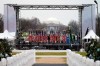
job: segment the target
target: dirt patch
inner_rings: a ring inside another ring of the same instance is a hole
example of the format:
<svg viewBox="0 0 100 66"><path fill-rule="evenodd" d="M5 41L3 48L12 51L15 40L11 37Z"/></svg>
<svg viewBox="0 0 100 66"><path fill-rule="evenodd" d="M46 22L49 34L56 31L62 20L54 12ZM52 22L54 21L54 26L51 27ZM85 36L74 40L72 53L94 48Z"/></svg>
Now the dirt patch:
<svg viewBox="0 0 100 66"><path fill-rule="evenodd" d="M53 58L49 57L51 58L40 58L36 59L36 63L41 63L46 64L50 63L48 64L66 64L66 59L64 58Z"/></svg>

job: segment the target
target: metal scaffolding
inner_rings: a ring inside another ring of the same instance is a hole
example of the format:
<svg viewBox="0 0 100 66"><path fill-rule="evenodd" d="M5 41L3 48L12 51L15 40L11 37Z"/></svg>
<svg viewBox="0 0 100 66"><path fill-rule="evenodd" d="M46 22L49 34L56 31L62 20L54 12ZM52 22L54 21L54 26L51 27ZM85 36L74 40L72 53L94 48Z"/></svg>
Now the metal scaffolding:
<svg viewBox="0 0 100 66"><path fill-rule="evenodd" d="M20 31L19 31L19 27L21 27L19 26L19 10L78 10L79 11L79 22L80 22L80 37L82 39L82 10L84 9L84 7L88 7L91 6L92 4L88 4L86 5L86 4L82 4L82 5L17 5L17 4L6 4L9 5L9 6L14 7L15 10L16 10L16 34L18 38L18 34ZM81 43L83 43L81 42ZM81 40L80 40L81 41Z"/></svg>

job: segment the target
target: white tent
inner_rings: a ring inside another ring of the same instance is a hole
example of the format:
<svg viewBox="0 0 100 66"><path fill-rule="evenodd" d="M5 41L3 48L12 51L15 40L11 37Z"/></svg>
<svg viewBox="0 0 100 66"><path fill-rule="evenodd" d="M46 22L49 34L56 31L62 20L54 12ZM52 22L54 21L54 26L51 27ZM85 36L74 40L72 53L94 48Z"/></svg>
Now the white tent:
<svg viewBox="0 0 100 66"><path fill-rule="evenodd" d="M16 38L11 35L10 34L6 29L3 33L0 33L0 39L14 40Z"/></svg>
<svg viewBox="0 0 100 66"><path fill-rule="evenodd" d="M14 32L9 32L10 35L14 37L16 37L16 33Z"/></svg>
<svg viewBox="0 0 100 66"><path fill-rule="evenodd" d="M93 30L90 30L86 36L82 38L85 39L99 39L99 36L96 35Z"/></svg>

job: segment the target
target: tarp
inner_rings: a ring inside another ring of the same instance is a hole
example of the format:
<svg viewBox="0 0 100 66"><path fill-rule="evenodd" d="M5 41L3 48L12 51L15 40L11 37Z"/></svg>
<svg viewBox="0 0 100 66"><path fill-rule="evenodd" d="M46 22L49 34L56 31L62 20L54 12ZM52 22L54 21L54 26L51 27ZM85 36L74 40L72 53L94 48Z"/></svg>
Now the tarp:
<svg viewBox="0 0 100 66"><path fill-rule="evenodd" d="M90 30L86 36L82 38L85 39L99 39L99 36L96 35L93 30Z"/></svg>
<svg viewBox="0 0 100 66"><path fill-rule="evenodd" d="M14 37L6 30L2 33L0 33L0 39L14 40L16 38Z"/></svg>

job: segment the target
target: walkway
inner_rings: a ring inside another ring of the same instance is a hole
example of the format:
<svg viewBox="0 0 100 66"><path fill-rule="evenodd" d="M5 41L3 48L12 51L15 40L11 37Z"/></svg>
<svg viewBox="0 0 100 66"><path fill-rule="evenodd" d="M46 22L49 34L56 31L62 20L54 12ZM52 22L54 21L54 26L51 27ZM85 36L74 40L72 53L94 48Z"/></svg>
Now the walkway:
<svg viewBox="0 0 100 66"><path fill-rule="evenodd" d="M39 64L66 64L66 58L51 58L53 57L47 58L49 57L45 58L44 57L36 59L36 63Z"/></svg>
<svg viewBox="0 0 100 66"><path fill-rule="evenodd" d="M35 64L32 66L69 66L66 64Z"/></svg>
<svg viewBox="0 0 100 66"><path fill-rule="evenodd" d="M41 57L43 58L37 58L36 60L36 64L32 65L35 66L68 66L66 63L66 59L64 58L51 58L53 57L50 58L46 57L48 58Z"/></svg>

